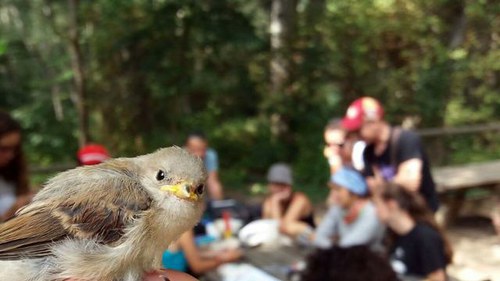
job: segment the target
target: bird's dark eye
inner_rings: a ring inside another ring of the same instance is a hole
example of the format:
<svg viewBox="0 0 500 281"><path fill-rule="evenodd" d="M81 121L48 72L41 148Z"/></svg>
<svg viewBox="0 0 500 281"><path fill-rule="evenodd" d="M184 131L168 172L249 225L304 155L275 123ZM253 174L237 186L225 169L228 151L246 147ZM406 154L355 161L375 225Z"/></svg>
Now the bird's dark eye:
<svg viewBox="0 0 500 281"><path fill-rule="evenodd" d="M195 190L195 193L198 195L202 195L204 192L204 186L205 185L201 184L197 186Z"/></svg>
<svg viewBox="0 0 500 281"><path fill-rule="evenodd" d="M159 181L163 180L165 178L165 174L163 170L159 170L156 176L156 179Z"/></svg>

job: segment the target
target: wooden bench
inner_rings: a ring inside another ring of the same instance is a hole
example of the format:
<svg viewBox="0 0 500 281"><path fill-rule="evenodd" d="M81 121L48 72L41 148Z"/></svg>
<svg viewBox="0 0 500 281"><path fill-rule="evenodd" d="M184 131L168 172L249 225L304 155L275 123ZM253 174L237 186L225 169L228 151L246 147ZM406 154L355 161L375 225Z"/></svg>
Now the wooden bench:
<svg viewBox="0 0 500 281"><path fill-rule="evenodd" d="M437 186L437 191L441 193L474 187L493 185L500 183L500 160L496 160L494 161L448 167L435 168L433 171L433 176Z"/></svg>
<svg viewBox="0 0 500 281"><path fill-rule="evenodd" d="M457 216L464 202L466 193L469 189L478 187L489 188L497 188L500 183L500 160L494 160L494 161L447 167L441 167L433 169L433 176L436 183L436 188L442 197L446 195L447 207L444 220L445 224L453 222Z"/></svg>

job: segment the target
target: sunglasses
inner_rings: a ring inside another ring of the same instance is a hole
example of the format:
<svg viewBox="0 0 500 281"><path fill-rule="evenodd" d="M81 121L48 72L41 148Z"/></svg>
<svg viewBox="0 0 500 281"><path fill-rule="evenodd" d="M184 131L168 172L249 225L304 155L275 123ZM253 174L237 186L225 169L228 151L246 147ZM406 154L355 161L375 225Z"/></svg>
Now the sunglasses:
<svg viewBox="0 0 500 281"><path fill-rule="evenodd" d="M326 146L330 147L334 147L335 146L341 148L345 145L345 142L341 142L343 143L326 143Z"/></svg>

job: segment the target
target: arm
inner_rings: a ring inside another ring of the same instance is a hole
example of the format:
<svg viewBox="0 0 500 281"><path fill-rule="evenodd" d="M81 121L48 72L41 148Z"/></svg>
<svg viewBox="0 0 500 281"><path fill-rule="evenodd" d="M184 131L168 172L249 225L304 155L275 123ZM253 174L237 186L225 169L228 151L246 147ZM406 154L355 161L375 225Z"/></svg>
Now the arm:
<svg viewBox="0 0 500 281"><path fill-rule="evenodd" d="M180 237L179 242L182 249L186 257L188 263L193 272L199 274L209 271L216 268L221 264L237 260L241 257L241 252L238 250L228 250L220 252L213 258L203 258L200 253L194 241L193 231L191 230L186 232Z"/></svg>
<svg viewBox="0 0 500 281"><path fill-rule="evenodd" d="M375 209L369 206L365 205L363 208L362 212L353 224L348 233L344 234L339 241L339 246L344 247L359 245L364 245L368 244L378 237L381 230L381 225L376 215Z"/></svg>
<svg viewBox="0 0 500 281"><path fill-rule="evenodd" d="M219 179L218 172L219 167L218 158L216 151L209 149L206 153L205 159L208 176L207 181L207 188L211 199L215 200L219 200L223 199L223 190L222 185Z"/></svg>
<svg viewBox="0 0 500 281"><path fill-rule="evenodd" d="M207 187L210 195L210 198L214 200L219 200L223 199L223 190L222 185L219 179L218 172L215 170L208 173L207 183Z"/></svg>
<svg viewBox="0 0 500 281"><path fill-rule="evenodd" d="M272 195L268 197L267 197L263 205L263 209L262 216L265 219L270 219L281 220L282 215L281 208L279 200L275 199L278 197L273 197Z"/></svg>
<svg viewBox="0 0 500 281"><path fill-rule="evenodd" d="M312 239L315 246L324 249L331 247L333 243L333 238L338 232L338 224L341 217L341 212L340 207L336 206L332 206L334 207L330 207L320 223L317 228Z"/></svg>
<svg viewBox="0 0 500 281"><path fill-rule="evenodd" d="M396 175L393 180L393 182L408 190L413 192L418 191L421 183L422 177L422 168L423 164L422 160L417 158L413 158L405 161L401 163L398 167L398 171Z"/></svg>
<svg viewBox="0 0 500 281"><path fill-rule="evenodd" d="M300 221L300 218L308 214L312 211L311 208L311 204L308 198L304 194L300 193L296 193L289 207L283 217L280 223L280 231L285 234L293 236L301 233L305 231L309 226L305 223Z"/></svg>
<svg viewBox="0 0 500 281"><path fill-rule="evenodd" d="M406 189L414 192L419 190L422 178L423 158L422 147L419 136L412 132L407 131L402 133L398 145L398 158L400 162L397 168L397 172L392 181L397 184Z"/></svg>
<svg viewBox="0 0 500 281"><path fill-rule="evenodd" d="M282 208L283 208L282 203L286 200L291 197L291 189L286 189L276 193L271 193L266 199L264 203L263 217L265 218L278 220L280 223L284 216Z"/></svg>
<svg viewBox="0 0 500 281"><path fill-rule="evenodd" d="M192 270L196 273L202 273L210 270L215 268L222 263L215 259L206 259L202 258L195 244L194 240L194 236L192 230L190 230L181 235L179 239L179 243L184 253L188 263Z"/></svg>

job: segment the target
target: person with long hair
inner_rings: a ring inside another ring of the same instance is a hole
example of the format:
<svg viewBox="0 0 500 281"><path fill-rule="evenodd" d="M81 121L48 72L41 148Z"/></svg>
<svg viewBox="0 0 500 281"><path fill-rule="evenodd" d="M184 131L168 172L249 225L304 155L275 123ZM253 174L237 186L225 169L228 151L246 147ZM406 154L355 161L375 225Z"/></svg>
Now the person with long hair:
<svg viewBox="0 0 500 281"><path fill-rule="evenodd" d="M390 230L387 234L387 242L392 266L397 273L406 276L412 276L431 281L447 281L446 268L452 261L452 249L443 232L436 222L433 213L428 207L425 201L418 193L412 192L394 184L388 184L384 189L380 198L376 199L377 213L380 219L385 222Z"/></svg>
<svg viewBox="0 0 500 281"><path fill-rule="evenodd" d="M20 124L5 112L0 111L0 221L4 221L13 215L17 209L28 203L31 199L31 195L29 185L27 167L22 147L22 136Z"/></svg>

